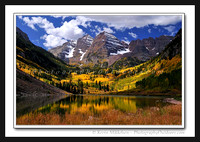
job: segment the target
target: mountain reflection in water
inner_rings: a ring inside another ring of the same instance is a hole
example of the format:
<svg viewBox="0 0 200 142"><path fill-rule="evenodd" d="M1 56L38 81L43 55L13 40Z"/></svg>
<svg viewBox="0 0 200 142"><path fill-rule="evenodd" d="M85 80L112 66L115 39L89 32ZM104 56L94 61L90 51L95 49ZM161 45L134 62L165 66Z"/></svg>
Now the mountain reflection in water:
<svg viewBox="0 0 200 142"><path fill-rule="evenodd" d="M136 113L137 109L147 107L160 107L165 105L166 104L162 101L163 97L149 97L143 96L145 97L139 96L141 97L129 96L116 96L96 95L71 95L59 100L49 104L42 106L38 108L31 112L37 113L39 112L43 113L47 113L54 112L60 115L64 115L65 113L72 114L80 113L84 115L97 115L101 113L102 111L115 109L124 112Z"/></svg>

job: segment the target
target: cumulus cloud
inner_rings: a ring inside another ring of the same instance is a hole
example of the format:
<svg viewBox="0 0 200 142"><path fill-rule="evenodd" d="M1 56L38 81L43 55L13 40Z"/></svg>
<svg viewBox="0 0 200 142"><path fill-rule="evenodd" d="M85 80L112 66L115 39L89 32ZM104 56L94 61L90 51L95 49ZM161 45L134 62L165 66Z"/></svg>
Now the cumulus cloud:
<svg viewBox="0 0 200 142"><path fill-rule="evenodd" d="M43 39L46 41L43 43L44 46L48 48L52 47L56 47L63 44L64 43L68 41L60 37L52 35L45 35L44 37L43 35Z"/></svg>
<svg viewBox="0 0 200 142"><path fill-rule="evenodd" d="M95 30L96 30L95 34L97 35L102 32L103 32L103 29L97 25L95 25Z"/></svg>
<svg viewBox="0 0 200 142"><path fill-rule="evenodd" d="M156 25L156 26L161 25L163 26L171 24L175 24L181 21L182 19L182 17L177 15L122 15L118 16L114 15L97 15L99 16L93 15L85 15L87 16L83 16L89 20L87 21L93 21L105 23L110 27L114 27L116 29L120 30L124 30L124 28L126 28L130 29L134 27L140 28L151 24Z"/></svg>
<svg viewBox="0 0 200 142"><path fill-rule="evenodd" d="M69 40L75 40L82 36L83 36L84 33L82 29L78 27L79 23L75 20L72 20L68 22L66 20L61 27L54 28L52 29L48 29L47 32L49 34L63 38Z"/></svg>
<svg viewBox="0 0 200 142"><path fill-rule="evenodd" d="M174 31L176 27L174 26L167 26L169 27L164 27L164 29L165 29L169 32L173 32Z"/></svg>
<svg viewBox="0 0 200 142"><path fill-rule="evenodd" d="M62 18L63 21L67 16L68 18L68 16L56 15L52 15L52 17L57 18Z"/></svg>
<svg viewBox="0 0 200 142"><path fill-rule="evenodd" d="M91 27L91 24L90 26L91 19L83 16L78 16L77 15L76 20L79 24L80 25L81 25L86 28L89 27Z"/></svg>
<svg viewBox="0 0 200 142"><path fill-rule="evenodd" d="M90 29L90 32L95 33L97 31L94 29Z"/></svg>
<svg viewBox="0 0 200 142"><path fill-rule="evenodd" d="M133 27L139 28L153 24L155 26L162 25L160 26L165 26L165 29L172 33L176 29L172 26L166 26L168 25L172 25L181 22L182 18L181 16L173 15L89 15L69 16L74 18L73 19L69 21L64 21L66 17L70 17L68 16L70 15L64 16L66 15L51 15L55 18L62 18L62 25L59 27L54 28L54 24L49 21L45 18L38 16L33 17L23 16L18 16L20 20L21 19L31 28L36 31L37 31L38 26L39 27L45 30L46 34L43 38L45 41L44 46L48 47L49 48L61 45L68 40L76 40L84 35L84 33L80 26L82 26L85 28L91 27L91 23L94 22L100 22L107 25L103 27L96 25L94 29L93 30L89 30L93 32L97 35L101 32L105 31L109 33L115 33L114 29L115 30L119 30L124 31L122 30L128 29L135 28ZM129 32L129 35L133 37L133 38L137 38L137 34L133 33L134 32ZM151 30L151 29L147 30L150 34Z"/></svg>
<svg viewBox="0 0 200 142"><path fill-rule="evenodd" d="M100 27L97 25L95 25L95 29L89 31L94 32L95 32L96 36L97 35L100 33L105 31L106 32L113 34L116 32L111 29L112 28L106 27Z"/></svg>
<svg viewBox="0 0 200 142"><path fill-rule="evenodd" d="M137 34L136 34L132 32L127 33L134 38L137 38Z"/></svg>
<svg viewBox="0 0 200 142"><path fill-rule="evenodd" d="M103 31L110 33L116 33L110 28L105 27L104 26Z"/></svg>
<svg viewBox="0 0 200 142"><path fill-rule="evenodd" d="M28 26L34 30L37 30L34 25L34 24L28 17L24 17L23 20L27 25Z"/></svg>
<svg viewBox="0 0 200 142"><path fill-rule="evenodd" d="M64 43L68 41L66 40L75 40L83 36L84 33L82 29L77 26L81 24L81 22L79 21L74 19L70 21L69 22L65 21L62 26L55 28L53 24L54 23L49 22L46 18L38 17L34 17L28 18L30 17L24 17L23 20L28 26L34 30L37 30L35 26L36 25L42 28L46 31L46 34L40 38L46 41L42 44L46 47L50 48L62 45Z"/></svg>
<svg viewBox="0 0 200 142"><path fill-rule="evenodd" d="M165 26L171 24L175 24L182 21L182 17L178 15L119 15L84 15L82 16L73 16L71 17L76 17L76 19L82 26L86 27L90 26L90 22L92 22L92 21L104 23L111 27L115 28L117 30L125 30L126 28L130 29L135 27L139 28L153 24L153 25L158 26L158 25ZM55 18L62 17L60 16L56 15ZM63 17L65 16L61 16Z"/></svg>
<svg viewBox="0 0 200 142"><path fill-rule="evenodd" d="M35 25L37 25L41 28L43 28L47 31L49 29L53 29L54 27L53 23L49 22L46 18L38 17L31 17L31 19L28 18L30 17L24 17L22 20L31 28L34 30L38 30L35 28Z"/></svg>

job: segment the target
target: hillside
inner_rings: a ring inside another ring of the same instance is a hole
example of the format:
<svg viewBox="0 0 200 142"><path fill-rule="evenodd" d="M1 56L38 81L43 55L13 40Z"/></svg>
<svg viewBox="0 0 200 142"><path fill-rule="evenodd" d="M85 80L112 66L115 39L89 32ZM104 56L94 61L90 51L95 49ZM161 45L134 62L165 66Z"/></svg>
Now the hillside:
<svg viewBox="0 0 200 142"><path fill-rule="evenodd" d="M36 86L34 86L37 91L36 92L40 94L41 89L37 89L37 84L41 84L40 81L44 82L48 85L49 84L54 85L52 86L49 86L47 90L45 91L49 90L51 92L49 88L55 86L59 86L60 82L62 79L70 76L70 70L71 72L79 70L79 68L77 67L73 67L69 65L68 65L63 61L60 59L56 57L51 53L47 51L42 48L35 45L30 41L26 33L25 33L18 28L17 29L17 36L16 51L17 55L16 60L17 76L17 84L18 84L20 80L19 79L21 75L21 71L25 73L26 74L23 78L26 84L27 82L26 77L29 81L31 76L32 77L33 77L39 81L32 81ZM28 83L28 89L26 89L27 93L32 93L30 88L29 87L33 86ZM18 85L18 91L23 93L23 90L20 90L20 88ZM58 91L53 93L54 94L59 94ZM21 89L23 88L22 86Z"/></svg>
<svg viewBox="0 0 200 142"><path fill-rule="evenodd" d="M121 70L119 69L133 67L142 63L144 62L140 60L136 57L132 56L127 56L129 57L124 57L120 59L113 63L110 67L116 70Z"/></svg>
<svg viewBox="0 0 200 142"><path fill-rule="evenodd" d="M52 54L44 49L33 44L29 39L26 33L25 33L18 28L17 29L17 36L16 40L17 52L16 50L17 56L17 60L19 60L25 63L35 67L35 68L43 70L52 70L61 71L63 70L74 69L68 65L62 60L56 57Z"/></svg>
<svg viewBox="0 0 200 142"><path fill-rule="evenodd" d="M165 94L181 94L182 76L182 57L181 53L182 45L182 33L181 28L175 37L165 48L159 55L146 62L134 67L135 68L128 68L124 70L121 70L121 72L133 72L134 74L133 76L127 77L119 78L114 85L114 87L120 89L122 94L149 94L147 95L159 93L160 94L164 93Z"/></svg>
<svg viewBox="0 0 200 142"><path fill-rule="evenodd" d="M124 54L120 58L116 58L114 63L110 66L106 60L111 57L118 57L118 55L113 55L108 58L108 53L119 52L114 50L115 48L107 49L103 47L109 43L102 41L106 36L102 32L101 38L97 39L94 39L93 44L91 39L88 35L79 40L78 44L82 45L81 50L85 55L82 60L85 61L87 57L91 57L91 60L97 62L95 65L92 63L88 62L88 65L83 64L80 68L76 66L67 65L65 62L57 58L52 54L32 44L25 33L21 34L18 34L17 41L17 69L18 69L26 73L39 80L71 93L78 94L134 94L132 95L143 94L153 95L158 94L181 94L181 75L182 63L181 50L182 48L181 29L168 45L166 45L162 52L152 57L146 62L140 60L129 53ZM94 54L98 52L90 52L94 50L99 52L101 48L106 51L105 55L102 53L97 57L91 56L85 52L90 50L89 54ZM112 36L113 40L109 40L110 42L116 40L116 42L120 42ZM67 49L72 43L68 42L66 45ZM53 70L60 71L59 73L55 72L50 72ZM100 55L102 55L102 60L98 62L99 59L101 59ZM81 57L77 55L77 61ZM89 49L92 47L100 49ZM121 47L121 51L126 49ZM66 56L68 56L67 52L64 52ZM98 45L100 42L102 47ZM123 45L123 43L119 43L117 44ZM104 57L107 56L105 61ZM147 40L144 40L146 44ZM77 48L75 46L71 48ZM100 39L101 42L97 41Z"/></svg>

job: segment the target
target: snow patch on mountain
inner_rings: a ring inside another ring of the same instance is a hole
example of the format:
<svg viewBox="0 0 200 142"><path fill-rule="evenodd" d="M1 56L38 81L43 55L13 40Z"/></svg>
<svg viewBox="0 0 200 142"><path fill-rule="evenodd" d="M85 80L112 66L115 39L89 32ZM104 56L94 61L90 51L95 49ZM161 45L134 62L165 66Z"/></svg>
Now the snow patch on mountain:
<svg viewBox="0 0 200 142"><path fill-rule="evenodd" d="M117 39L114 35L110 34L111 33L104 32L104 35L108 38Z"/></svg>
<svg viewBox="0 0 200 142"><path fill-rule="evenodd" d="M110 45L106 47L110 47L115 46L116 47L117 46L121 46L122 47L123 46L121 42L113 35L106 32L104 33L105 35L107 40L106 40L108 45Z"/></svg>
<svg viewBox="0 0 200 142"><path fill-rule="evenodd" d="M89 46L92 44L93 40L93 38L89 35L87 35L83 37L83 40L85 40L85 43Z"/></svg>
<svg viewBox="0 0 200 142"><path fill-rule="evenodd" d="M85 53L81 51L83 50L79 49L79 53L81 54Z"/></svg>
<svg viewBox="0 0 200 142"><path fill-rule="evenodd" d="M123 54L131 52L128 48L127 49L119 51L116 52L118 53L110 53L110 55L119 55L119 54L123 55Z"/></svg>
<svg viewBox="0 0 200 142"><path fill-rule="evenodd" d="M72 58L73 57L73 53L75 49L76 48L71 47L73 46L68 46L69 48L69 52L63 51L64 54L65 52L65 58Z"/></svg>
<svg viewBox="0 0 200 142"><path fill-rule="evenodd" d="M82 60L84 56L87 51L87 49L84 53L80 48L79 51L80 55L81 54L80 58L80 62Z"/></svg>

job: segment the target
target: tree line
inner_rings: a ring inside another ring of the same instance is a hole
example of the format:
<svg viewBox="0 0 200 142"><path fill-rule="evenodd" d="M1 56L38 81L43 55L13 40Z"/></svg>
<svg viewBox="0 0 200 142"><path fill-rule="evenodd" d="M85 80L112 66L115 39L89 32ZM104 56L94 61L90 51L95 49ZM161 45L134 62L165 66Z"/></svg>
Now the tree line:
<svg viewBox="0 0 200 142"><path fill-rule="evenodd" d="M176 69L178 70L174 70L169 73L164 73L158 76L155 76L155 74L150 75L149 77L145 78L140 81L136 82L136 88L147 89L152 89L158 87L162 88L163 89L176 89L181 90L182 82L182 69Z"/></svg>

